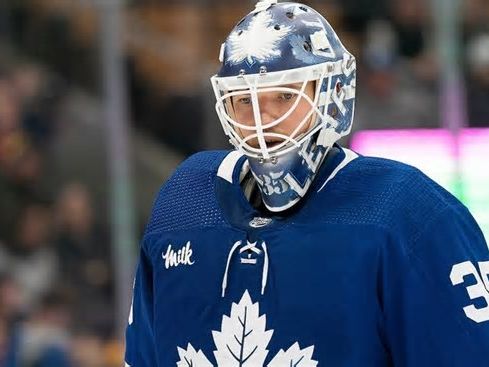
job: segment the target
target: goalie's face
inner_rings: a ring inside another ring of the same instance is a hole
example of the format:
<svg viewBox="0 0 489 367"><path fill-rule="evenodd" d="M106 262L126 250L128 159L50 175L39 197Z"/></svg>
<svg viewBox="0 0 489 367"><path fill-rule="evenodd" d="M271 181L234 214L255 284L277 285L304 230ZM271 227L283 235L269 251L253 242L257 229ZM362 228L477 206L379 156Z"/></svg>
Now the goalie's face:
<svg viewBox="0 0 489 367"><path fill-rule="evenodd" d="M262 136L267 148L272 148L284 142L289 138L296 140L309 130L314 117L312 101L314 100L314 83L309 81L301 93L303 85L299 83L280 86L271 90L263 89L262 91L258 90L255 95L245 93L231 97L233 119L240 124L235 129L238 134L250 146L254 148L260 148L259 136ZM258 133L262 130L263 134Z"/></svg>

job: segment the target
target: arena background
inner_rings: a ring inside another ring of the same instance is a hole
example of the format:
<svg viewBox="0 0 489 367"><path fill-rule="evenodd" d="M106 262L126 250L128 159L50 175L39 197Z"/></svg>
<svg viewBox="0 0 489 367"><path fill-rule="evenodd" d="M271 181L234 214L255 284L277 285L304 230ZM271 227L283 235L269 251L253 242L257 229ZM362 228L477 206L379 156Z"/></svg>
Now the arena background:
<svg viewBox="0 0 489 367"><path fill-rule="evenodd" d="M209 76L217 70L220 45L236 21L253 8L254 2L230 0L5 0L0 3L0 366L79 367L122 366L123 334L129 308L138 243L157 190L179 162L192 153L202 149L229 148L215 114ZM361 152L401 159L415 164L461 198L470 207L489 238L489 98L489 2L485 0L320 0L304 2L323 13L358 60L357 106L353 135L343 142ZM18 357L15 363L9 359L13 352Z"/></svg>

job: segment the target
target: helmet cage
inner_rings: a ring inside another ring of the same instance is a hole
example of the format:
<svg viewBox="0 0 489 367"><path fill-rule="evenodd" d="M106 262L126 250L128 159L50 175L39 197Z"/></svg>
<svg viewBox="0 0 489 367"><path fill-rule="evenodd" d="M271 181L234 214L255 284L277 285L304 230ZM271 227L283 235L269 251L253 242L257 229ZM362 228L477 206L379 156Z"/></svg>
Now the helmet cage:
<svg viewBox="0 0 489 367"><path fill-rule="evenodd" d="M278 157L298 148L306 140L324 127L336 137L329 137L328 141L335 141L342 135L335 132L337 121L327 113L327 106L332 102L333 80L334 75L341 71L341 61L323 63L305 67L268 73L264 71L259 74L241 75L229 77L212 76L211 80L216 98L216 110L223 128L231 143L240 151L252 158L269 159L273 157ZM288 110L278 118L268 123L262 124L258 94L267 92L278 92L291 93L298 96ZM310 105L310 109L289 135L265 131L281 123L293 113L302 98ZM251 125L241 123L236 120L233 107L230 102L231 97L236 97L242 95L250 96L255 124ZM314 97L312 100L304 91L309 81L316 81ZM278 138L283 140L278 144L268 147L265 138ZM305 124L309 122L314 113L316 118L305 133L299 134ZM295 83L302 83L300 89L291 88L283 86ZM250 131L250 135L243 137L236 129ZM257 139L259 147L255 147L248 144L251 139Z"/></svg>

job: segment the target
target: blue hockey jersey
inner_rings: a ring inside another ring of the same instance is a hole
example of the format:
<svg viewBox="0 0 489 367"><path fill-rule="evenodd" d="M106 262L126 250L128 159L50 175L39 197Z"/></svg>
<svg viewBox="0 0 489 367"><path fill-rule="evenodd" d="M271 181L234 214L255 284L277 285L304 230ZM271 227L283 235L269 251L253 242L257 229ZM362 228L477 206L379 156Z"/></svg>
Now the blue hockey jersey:
<svg viewBox="0 0 489 367"><path fill-rule="evenodd" d="M307 194L294 210L282 215L265 215L256 211L244 196L239 181L247 167L246 158L237 152L205 152L192 156L181 165L160 191L142 241L126 338L126 366L145 367L193 366L296 367L322 366L327 367L445 367L489 366L489 253L483 235L469 212L458 200L415 168L390 160L358 156L350 150L335 147L324 163Z"/></svg>

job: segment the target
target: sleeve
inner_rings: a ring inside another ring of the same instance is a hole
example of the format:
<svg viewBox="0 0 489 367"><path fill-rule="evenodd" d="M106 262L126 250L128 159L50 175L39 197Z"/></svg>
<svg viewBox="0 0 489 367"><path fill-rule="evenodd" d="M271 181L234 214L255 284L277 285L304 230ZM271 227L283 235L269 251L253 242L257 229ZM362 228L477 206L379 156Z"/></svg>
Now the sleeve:
<svg viewBox="0 0 489 367"><path fill-rule="evenodd" d="M489 359L489 251L482 232L466 208L461 205L449 206L427 223L420 235L404 246L399 246L399 242L390 244L384 252L381 300L383 310L386 341L395 367L450 366L459 367L488 365Z"/></svg>
<svg viewBox="0 0 489 367"><path fill-rule="evenodd" d="M144 241L141 248L139 261L136 272L134 284L133 299L129 315L128 324L126 331L126 338L125 367L157 367L156 358L153 328L153 274L151 261L144 250Z"/></svg>

